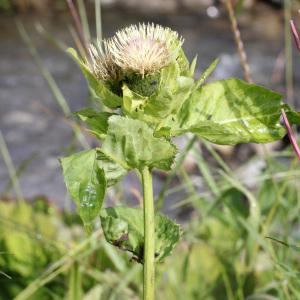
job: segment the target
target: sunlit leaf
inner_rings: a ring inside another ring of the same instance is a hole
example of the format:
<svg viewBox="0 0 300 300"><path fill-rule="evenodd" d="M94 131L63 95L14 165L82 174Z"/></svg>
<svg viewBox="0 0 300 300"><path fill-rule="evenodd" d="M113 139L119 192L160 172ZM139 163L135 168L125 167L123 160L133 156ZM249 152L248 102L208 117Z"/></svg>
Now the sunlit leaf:
<svg viewBox="0 0 300 300"><path fill-rule="evenodd" d="M260 143L272 142L283 137L286 131L280 123L281 107L281 102L282 96L272 91L257 85L247 83L238 79L231 78L231 79L217 81L204 86L194 93L190 99L184 103L176 118L168 119L157 134L163 135L168 134L172 136L179 135L185 132L192 132L197 134L201 137L217 144L234 144L251 142Z"/></svg>

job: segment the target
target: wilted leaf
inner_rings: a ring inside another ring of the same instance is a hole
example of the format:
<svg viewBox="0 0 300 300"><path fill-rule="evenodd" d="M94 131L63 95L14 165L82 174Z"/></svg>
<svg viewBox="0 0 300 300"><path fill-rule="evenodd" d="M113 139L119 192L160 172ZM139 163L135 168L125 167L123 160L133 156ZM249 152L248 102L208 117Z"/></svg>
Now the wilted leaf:
<svg viewBox="0 0 300 300"><path fill-rule="evenodd" d="M102 211L100 217L104 234L107 241L123 250L132 252L138 261L143 262L144 240L144 232L143 211L140 209L118 206L120 207L107 208ZM173 249L180 237L180 230L179 225L165 216L159 214L155 216L155 249L156 261L161 261L172 252Z"/></svg>

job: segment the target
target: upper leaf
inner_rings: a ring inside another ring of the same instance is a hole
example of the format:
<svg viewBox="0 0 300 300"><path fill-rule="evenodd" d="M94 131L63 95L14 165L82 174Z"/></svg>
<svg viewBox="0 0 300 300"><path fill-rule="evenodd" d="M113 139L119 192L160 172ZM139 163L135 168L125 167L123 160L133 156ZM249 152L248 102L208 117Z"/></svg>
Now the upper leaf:
<svg viewBox="0 0 300 300"><path fill-rule="evenodd" d="M135 119L143 120L145 122L160 128L167 118L176 118L176 115L183 105L190 97L193 92L199 88L213 71L218 63L218 59L214 60L212 64L208 67L196 82L194 81L193 76L196 63L196 57L194 60L190 68L189 67L183 51L180 51L181 55L177 60L160 71L160 76L154 76L152 80L142 80L141 85L146 84L144 81L151 86L157 85L157 81L155 78L159 79L158 87L152 90L155 91L148 95L142 94L137 92L137 89L133 90L131 85L123 84L122 88L123 92L123 110L125 114Z"/></svg>
<svg viewBox="0 0 300 300"><path fill-rule="evenodd" d="M110 108L116 108L121 106L122 102L122 98L115 94L111 91L109 89L102 81L97 79L94 75L86 66L83 60L82 60L78 57L77 52L73 48L69 48L68 51L74 59L75 59L89 84L89 87L96 98L103 102L103 104Z"/></svg>
<svg viewBox="0 0 300 300"><path fill-rule="evenodd" d="M193 132L198 134L199 136L217 144L234 144L251 142L260 143L270 142L282 138L285 133L285 129L280 125L281 105L282 96L272 91L257 85L250 84L235 78L217 81L206 85L201 88L192 95L189 100L185 102L175 118L168 118L158 132L157 135L179 135L185 132Z"/></svg>
<svg viewBox="0 0 300 300"><path fill-rule="evenodd" d="M158 89L149 99L144 108L144 114L152 116L156 118L160 121L166 117L177 112L180 108L186 99L189 97L193 87L194 81L192 78L188 77L180 76L180 69L178 64L174 63L163 69L161 72L160 84Z"/></svg>
<svg viewBox="0 0 300 300"><path fill-rule="evenodd" d="M122 249L133 253L138 261L142 263L143 261L144 239L144 230L143 211L140 209L119 206L112 208L107 208L102 211L100 216L102 227L106 240L110 243ZM155 216L155 251L156 261L161 261L172 252L173 249L179 239L181 234L179 225L165 216L159 214Z"/></svg>
<svg viewBox="0 0 300 300"><path fill-rule="evenodd" d="M99 213L103 202L106 188L106 182L104 172L97 164L97 159L96 150L93 149L80 152L67 157L65 157L60 160L62 165L64 178L68 192L75 201L77 205L77 209L85 225L89 226L91 223Z"/></svg>
<svg viewBox="0 0 300 300"><path fill-rule="evenodd" d="M175 62L162 69L160 72L160 76L157 76L157 79L152 82L158 85L152 94L147 96L139 94L131 89L127 84L123 84L122 91L123 89L123 110L125 114L135 119L142 120L150 124L157 125L168 116L176 114L184 102L190 95L194 85L194 79L180 75L180 68L177 62ZM159 83L155 82L159 79Z"/></svg>
<svg viewBox="0 0 300 300"><path fill-rule="evenodd" d="M80 119L88 125L90 129L89 131L96 136L101 139L105 137L108 127L108 118L114 114L107 112L98 112L94 110L91 108L86 108L74 113L74 114L80 118Z"/></svg>
<svg viewBox="0 0 300 300"><path fill-rule="evenodd" d="M119 116L111 116L108 121L109 126L108 128L107 135L103 143L101 150L108 158L121 166L125 169L131 169L135 168L139 169L145 166L154 167L165 170L169 170L173 162L176 152L175 146L164 138L158 138L154 137L152 128L142 121Z"/></svg>

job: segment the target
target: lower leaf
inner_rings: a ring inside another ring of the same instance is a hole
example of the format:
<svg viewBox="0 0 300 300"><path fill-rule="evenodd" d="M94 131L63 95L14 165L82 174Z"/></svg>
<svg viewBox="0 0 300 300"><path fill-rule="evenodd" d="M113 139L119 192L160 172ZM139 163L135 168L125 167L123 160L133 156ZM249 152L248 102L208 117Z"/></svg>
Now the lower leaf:
<svg viewBox="0 0 300 300"><path fill-rule="evenodd" d="M138 262L143 263L144 239L144 231L143 210L135 208L131 208L120 206L112 208L107 208L102 211L100 217L103 231L107 242L123 250L133 253L134 257ZM155 253L157 262L161 262L166 256L170 255L177 242L179 241L181 233L179 225L164 215L159 214L155 216Z"/></svg>
<svg viewBox="0 0 300 300"><path fill-rule="evenodd" d="M97 154L95 149L83 151L67 157L65 157L60 160L63 170L64 179L69 193L76 203L78 212L83 221L86 226L90 226L92 222L98 215L102 206L106 188L106 181L104 171L98 166L97 159Z"/></svg>

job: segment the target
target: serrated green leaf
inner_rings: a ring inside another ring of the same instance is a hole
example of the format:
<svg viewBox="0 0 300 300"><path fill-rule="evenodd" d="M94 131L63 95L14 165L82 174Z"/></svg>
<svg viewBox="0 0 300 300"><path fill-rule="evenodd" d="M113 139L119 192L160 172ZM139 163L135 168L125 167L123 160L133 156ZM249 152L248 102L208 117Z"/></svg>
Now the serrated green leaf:
<svg viewBox="0 0 300 300"><path fill-rule="evenodd" d="M281 112L281 95L260 86L250 84L235 78L217 81L206 85L201 88L192 95L189 100L185 102L175 118L166 120L164 124L157 134L158 136L166 134L174 135L178 135L189 131L197 134L201 137L217 144L234 144L251 142L260 143L271 142L282 138L285 133L285 129L279 124Z"/></svg>
<svg viewBox="0 0 300 300"><path fill-rule="evenodd" d="M82 219L85 225L89 226L99 213L103 202L106 188L106 182L104 172L97 164L97 154L95 149L80 152L67 157L65 157L60 160L62 165L64 178L68 192L76 203L78 212Z"/></svg>
<svg viewBox="0 0 300 300"><path fill-rule="evenodd" d="M139 262L143 262L144 236L144 232L143 211L140 209L118 206L120 207L107 208L102 211L100 217L103 230L107 242L118 247L123 250L128 251L133 253ZM166 256L170 255L173 249L180 238L180 234L181 234L179 225L165 216L159 214L155 216L155 249L156 261L159 262L163 260Z"/></svg>
<svg viewBox="0 0 300 300"><path fill-rule="evenodd" d="M89 70L85 65L83 61L79 58L75 49L71 48L70 47L67 51L75 60L78 64L83 74L87 80L92 93L94 94L95 98L100 100L105 105L110 108L117 108L121 106L122 102L122 98L112 92L107 88L105 84L96 78Z"/></svg>
<svg viewBox="0 0 300 300"><path fill-rule="evenodd" d="M141 121L119 116L111 116L108 121L109 125L106 138L103 143L101 150L105 155L113 161L121 166L125 169L141 169L143 166L154 167L165 170L169 170L173 162L176 152L176 147L170 142L163 138L157 138L153 136L153 129L145 123Z"/></svg>
<svg viewBox="0 0 300 300"><path fill-rule="evenodd" d="M77 116L90 127L89 131L96 136L101 139L105 137L108 127L108 118L114 114L107 112L98 112L94 110L91 108L86 108L74 113Z"/></svg>

